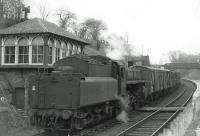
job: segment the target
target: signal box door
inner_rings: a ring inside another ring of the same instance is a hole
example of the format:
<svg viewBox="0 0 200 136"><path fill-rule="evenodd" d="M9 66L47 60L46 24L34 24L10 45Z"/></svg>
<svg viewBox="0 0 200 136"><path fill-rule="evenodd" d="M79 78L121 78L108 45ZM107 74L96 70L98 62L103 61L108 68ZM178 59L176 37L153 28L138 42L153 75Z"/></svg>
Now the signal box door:
<svg viewBox="0 0 200 136"><path fill-rule="evenodd" d="M21 87L17 88L15 88L15 106L18 108L23 109L24 108L25 98L25 88Z"/></svg>

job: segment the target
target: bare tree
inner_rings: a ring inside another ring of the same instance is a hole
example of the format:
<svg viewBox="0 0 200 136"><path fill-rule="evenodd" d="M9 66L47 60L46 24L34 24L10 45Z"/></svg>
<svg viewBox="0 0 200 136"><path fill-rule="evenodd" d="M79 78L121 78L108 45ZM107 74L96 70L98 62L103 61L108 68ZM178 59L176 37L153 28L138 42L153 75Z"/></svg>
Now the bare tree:
<svg viewBox="0 0 200 136"><path fill-rule="evenodd" d="M3 2L3 11L4 17L5 19L20 20L22 17L22 10L24 6L23 4L23 0L6 0L4 1Z"/></svg>
<svg viewBox="0 0 200 136"><path fill-rule="evenodd" d="M168 53L168 57L171 63L175 63L178 62L179 55L180 51L171 51Z"/></svg>
<svg viewBox="0 0 200 136"><path fill-rule="evenodd" d="M78 22L73 22L71 25L72 30L74 34L78 37L79 37L80 24L76 23Z"/></svg>
<svg viewBox="0 0 200 136"><path fill-rule="evenodd" d="M106 25L102 20L98 20L93 18L89 18L87 19L86 19L84 23L85 27L86 28L82 30L86 30L82 32L85 33L83 32L88 31L90 35L92 40L96 41L96 42L97 46L96 44L98 50L100 49L101 45L100 39L101 33L101 32L107 29Z"/></svg>
<svg viewBox="0 0 200 136"><path fill-rule="evenodd" d="M77 19L76 14L67 10L63 9L59 9L57 13L57 15L59 18L58 22L59 22L60 27L65 28L67 31L69 28L69 26L70 28L72 24L73 26L74 21Z"/></svg>
<svg viewBox="0 0 200 136"><path fill-rule="evenodd" d="M84 23L85 25L86 26L87 26L90 31L90 33L93 39L96 40L100 34L101 32L102 31L107 29L107 28L104 22L103 21L92 18L88 18L90 19L86 19Z"/></svg>
<svg viewBox="0 0 200 136"><path fill-rule="evenodd" d="M50 13L50 10L47 9L46 5L46 1L44 2L45 1L41 1L40 5L39 10L41 17L43 20L47 20L47 19L50 15L51 11Z"/></svg>
<svg viewBox="0 0 200 136"><path fill-rule="evenodd" d="M72 32L77 36L83 39L91 41L93 43L94 43L98 50L100 49L100 47L106 43L104 39L102 41L102 31L106 30L107 28L104 22L103 21L92 18L89 18L84 21L85 22L79 23L78 23L77 19L76 14L70 11L63 9L59 9L57 13L59 25L63 28L70 32Z"/></svg>
<svg viewBox="0 0 200 136"><path fill-rule="evenodd" d="M90 36L88 28L84 23L81 23L73 22L71 28L72 26L73 32L76 36L77 36L82 39L89 40L90 38Z"/></svg>
<svg viewBox="0 0 200 136"><path fill-rule="evenodd" d="M2 22L4 23L5 27L9 27L10 26L20 22L24 20L26 18L23 18L23 12L26 12L23 10L26 9L24 8L29 9L25 7L23 3L23 0L5 0L1 1L2 6L3 10L3 11L0 16L1 18L2 16L3 20L0 20L0 21L4 21ZM28 13L27 11L26 13Z"/></svg>
<svg viewBox="0 0 200 136"><path fill-rule="evenodd" d="M88 40L89 38L88 27L83 23L81 23L80 26L79 32L79 36L80 38Z"/></svg>
<svg viewBox="0 0 200 136"><path fill-rule="evenodd" d="M171 63L195 63L199 62L200 54L188 54L181 51L171 51L168 53L168 57Z"/></svg>

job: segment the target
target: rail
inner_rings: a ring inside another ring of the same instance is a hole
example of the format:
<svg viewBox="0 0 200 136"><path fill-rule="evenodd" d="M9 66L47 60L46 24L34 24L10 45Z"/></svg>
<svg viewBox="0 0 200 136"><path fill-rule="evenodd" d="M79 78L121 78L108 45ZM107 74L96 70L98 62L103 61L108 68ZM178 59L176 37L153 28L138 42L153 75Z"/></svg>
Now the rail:
<svg viewBox="0 0 200 136"><path fill-rule="evenodd" d="M160 133L165 126L172 120L173 120L175 116L176 118L176 116L181 110L181 108L182 107L186 105L188 103L192 96L192 92L191 94L188 98L182 105L180 105L182 106L177 108L177 110L172 112L167 112L170 114L166 116L165 115L165 119L168 119L166 120L165 120L162 118L161 118L159 122L159 118L158 118L157 119L156 116L157 115L159 117L159 113L161 117L162 117L163 117L162 112L163 114L162 110L164 107L168 107L173 103L174 103L180 98L181 98L186 91L186 89L183 89L185 90L181 92L183 93L181 93L175 98L168 103L163 107L160 108L145 118L133 125L124 130L116 135L117 136L131 136L135 134L133 132L137 133L136 132L140 134L145 133L144 131L140 132L141 131L136 131L137 127L139 127L142 123L143 125L146 121L146 125L148 120L148 123L150 123L154 116L154 120L155 118L156 118L157 124L158 123L161 123L157 129L156 129L152 132L153 128L151 131L151 132L145 134L147 135L154 136ZM185 82L189 82L193 83L193 84L196 88L196 84L195 86L194 83L188 80L185 80ZM144 128L140 128L140 130L144 130ZM167 113L166 111L165 113Z"/></svg>

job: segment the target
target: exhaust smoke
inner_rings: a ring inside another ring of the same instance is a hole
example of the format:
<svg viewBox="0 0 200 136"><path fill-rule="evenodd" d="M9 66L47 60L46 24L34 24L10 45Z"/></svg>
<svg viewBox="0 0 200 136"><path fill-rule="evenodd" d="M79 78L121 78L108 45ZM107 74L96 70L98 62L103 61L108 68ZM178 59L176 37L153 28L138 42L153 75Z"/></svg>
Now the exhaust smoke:
<svg viewBox="0 0 200 136"><path fill-rule="evenodd" d="M123 94L123 96L119 96L117 95L115 96L118 101L119 101L121 109L121 112L117 115L116 119L119 121L126 123L129 121L128 113L129 109L127 96L126 98Z"/></svg>

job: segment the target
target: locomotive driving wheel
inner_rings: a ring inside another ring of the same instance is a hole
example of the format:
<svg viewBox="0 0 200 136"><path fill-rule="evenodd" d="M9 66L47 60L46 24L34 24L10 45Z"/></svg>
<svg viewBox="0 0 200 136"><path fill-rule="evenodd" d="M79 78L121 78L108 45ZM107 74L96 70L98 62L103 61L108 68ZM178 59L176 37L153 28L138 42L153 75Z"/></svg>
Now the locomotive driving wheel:
<svg viewBox="0 0 200 136"><path fill-rule="evenodd" d="M80 110L79 112L78 110L73 118L74 128L78 130L82 130L85 126L86 127L89 121L89 119L87 118L89 114L88 112L90 111L84 111Z"/></svg>

